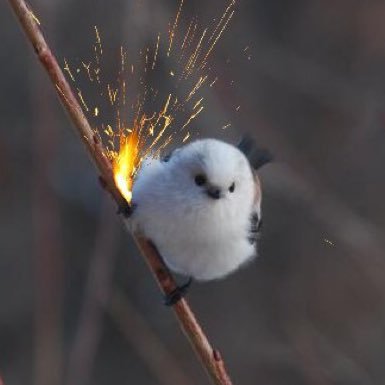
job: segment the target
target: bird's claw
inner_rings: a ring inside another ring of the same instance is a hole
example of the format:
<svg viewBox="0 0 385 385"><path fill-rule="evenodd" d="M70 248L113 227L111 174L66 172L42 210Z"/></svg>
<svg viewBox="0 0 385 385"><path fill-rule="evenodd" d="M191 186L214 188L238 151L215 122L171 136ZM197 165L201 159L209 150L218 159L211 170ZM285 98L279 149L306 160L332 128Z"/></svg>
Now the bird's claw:
<svg viewBox="0 0 385 385"><path fill-rule="evenodd" d="M164 303L167 306L172 306L174 305L182 299L187 293L190 286L192 282L192 278L190 277L186 283L182 285L178 286L172 291L166 295L165 294Z"/></svg>
<svg viewBox="0 0 385 385"><path fill-rule="evenodd" d="M125 218L129 218L135 210L136 206L135 204L127 204L129 203L125 201L120 204L119 204L117 212L118 215L122 214Z"/></svg>

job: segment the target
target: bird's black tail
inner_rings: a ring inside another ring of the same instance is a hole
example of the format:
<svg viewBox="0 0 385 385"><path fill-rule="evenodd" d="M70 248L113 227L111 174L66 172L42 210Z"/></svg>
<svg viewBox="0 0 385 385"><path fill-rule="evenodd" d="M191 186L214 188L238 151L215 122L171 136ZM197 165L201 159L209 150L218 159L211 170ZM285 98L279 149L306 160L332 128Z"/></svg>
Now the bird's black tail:
<svg viewBox="0 0 385 385"><path fill-rule="evenodd" d="M257 170L265 164L270 162L274 159L270 151L266 149L257 146L254 139L248 135L244 135L240 141L237 146L239 150L243 152L248 159L252 167Z"/></svg>

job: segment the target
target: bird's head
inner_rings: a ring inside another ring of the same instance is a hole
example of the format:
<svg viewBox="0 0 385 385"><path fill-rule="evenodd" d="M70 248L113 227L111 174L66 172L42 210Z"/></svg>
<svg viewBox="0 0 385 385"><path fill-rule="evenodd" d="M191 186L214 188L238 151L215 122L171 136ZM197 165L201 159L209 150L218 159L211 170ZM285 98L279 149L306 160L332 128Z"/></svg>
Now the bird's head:
<svg viewBox="0 0 385 385"><path fill-rule="evenodd" d="M194 201L198 201L204 205L223 205L237 207L237 203L248 206L248 201L252 202L254 195L254 181L252 172L248 161L244 154L234 146L218 140L210 139L201 140L195 141L175 151L169 159L170 165L173 169L173 174L177 184L175 188L181 191L183 196L187 196Z"/></svg>

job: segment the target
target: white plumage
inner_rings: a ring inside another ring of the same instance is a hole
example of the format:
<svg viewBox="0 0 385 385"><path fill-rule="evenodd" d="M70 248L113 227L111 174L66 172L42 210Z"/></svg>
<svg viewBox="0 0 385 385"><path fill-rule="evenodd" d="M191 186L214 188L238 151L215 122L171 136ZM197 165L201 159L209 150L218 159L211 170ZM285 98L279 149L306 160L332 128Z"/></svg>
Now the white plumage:
<svg viewBox="0 0 385 385"><path fill-rule="evenodd" d="M145 160L135 182L133 190L133 201L135 208L132 217L132 225L139 230L155 244L168 267L174 271L198 280L210 280L225 276L256 255L256 244L252 233L255 229L255 218L260 218L261 193L259 180L253 172L245 155L234 146L218 140L206 139L193 142L173 152L167 161L149 158Z"/></svg>

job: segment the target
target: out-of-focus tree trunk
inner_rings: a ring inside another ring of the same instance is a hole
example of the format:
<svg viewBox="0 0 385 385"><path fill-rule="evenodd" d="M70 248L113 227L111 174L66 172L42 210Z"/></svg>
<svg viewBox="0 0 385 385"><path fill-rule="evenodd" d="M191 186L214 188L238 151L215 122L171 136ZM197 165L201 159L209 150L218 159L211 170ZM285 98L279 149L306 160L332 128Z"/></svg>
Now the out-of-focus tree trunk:
<svg viewBox="0 0 385 385"><path fill-rule="evenodd" d="M87 281L82 307L74 340L70 353L68 369L68 375L66 381L67 385L86 385L90 383L91 374L97 351L102 334L104 309L109 299L115 258L118 246L118 232L116 224L116 219L111 212L110 202L105 202L100 215L99 229L95 237L95 248L89 265Z"/></svg>

